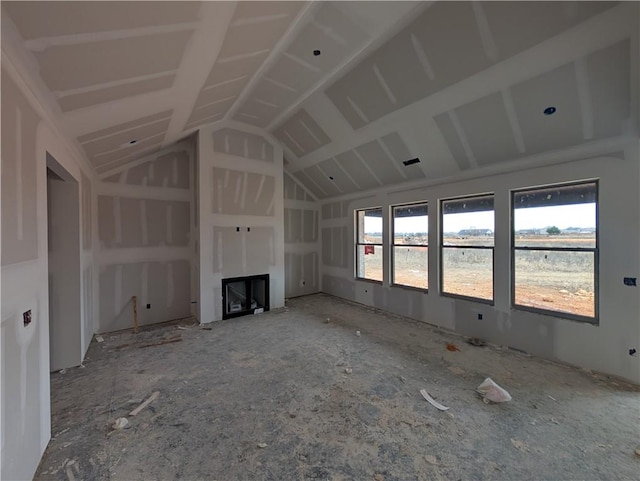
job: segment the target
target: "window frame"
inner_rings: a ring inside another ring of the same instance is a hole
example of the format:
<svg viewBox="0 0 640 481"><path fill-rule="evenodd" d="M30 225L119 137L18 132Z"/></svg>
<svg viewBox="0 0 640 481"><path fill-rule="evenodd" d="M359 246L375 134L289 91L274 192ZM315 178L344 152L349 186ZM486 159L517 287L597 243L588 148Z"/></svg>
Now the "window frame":
<svg viewBox="0 0 640 481"><path fill-rule="evenodd" d="M439 248L438 252L439 256L439 294L442 296L490 305L495 305L495 241L496 237L495 228L495 192L484 193L440 199L438 203L439 213ZM493 230L494 239L493 246L444 246L444 209L443 207L445 202L460 200L470 200L488 196L492 196L494 203L493 209L494 221L494 232ZM461 248L466 249L476 249L491 250L492 282L492 298L488 299L477 297L451 293L444 291L444 257L443 253L445 248L450 248L457 249Z"/></svg>
<svg viewBox="0 0 640 481"><path fill-rule="evenodd" d="M354 209L355 237L354 266L355 270L354 274L354 278L359 281L369 282L382 285L385 277L386 270L384 264L384 233L385 227L384 222L383 207L370 207L368 208ZM359 246L368 246L366 245L379 246L383 256L382 267L382 280L373 279L359 276ZM373 210L380 210L382 215L382 230L381 243L360 243L360 233L359 212L375 211Z"/></svg>
<svg viewBox="0 0 640 481"><path fill-rule="evenodd" d="M510 271L511 307L516 310L523 311L592 324L599 325L599 241L600 234L599 223L599 179L593 179L564 183L558 183L541 185L530 187L514 189L510 191L510 209L511 231L510 236L511 264ZM568 187L588 184L595 184L595 220L596 224L595 241L595 246L587 248L563 247L532 247L516 246L515 240L515 196L519 193L558 187ZM515 258L517 250L526 251L579 252L592 252L594 256L594 317L580 315L568 312L541 308L523 305L516 303L516 273Z"/></svg>
<svg viewBox="0 0 640 481"><path fill-rule="evenodd" d="M390 286L399 288L415 290L426 293L429 293L429 278L428 274L429 266L429 252L427 249L427 288L425 288L398 283L395 282L395 246L412 247L425 247L429 250L429 235L428 231L429 223L429 202L425 200L423 201L419 201L407 203L391 205L390 210L391 227L390 248L391 255L390 258L391 262L390 275ZM395 244L395 208L411 207L413 206L426 206L427 214L427 244Z"/></svg>

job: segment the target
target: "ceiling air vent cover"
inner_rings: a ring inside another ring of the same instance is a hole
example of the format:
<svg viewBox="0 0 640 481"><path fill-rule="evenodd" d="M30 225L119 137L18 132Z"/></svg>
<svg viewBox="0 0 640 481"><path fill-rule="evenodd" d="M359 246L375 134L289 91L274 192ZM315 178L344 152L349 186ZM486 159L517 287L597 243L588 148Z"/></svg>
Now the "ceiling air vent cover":
<svg viewBox="0 0 640 481"><path fill-rule="evenodd" d="M420 163L420 159L418 158L415 158L411 159L403 161L403 163L406 167L407 166L415 164Z"/></svg>

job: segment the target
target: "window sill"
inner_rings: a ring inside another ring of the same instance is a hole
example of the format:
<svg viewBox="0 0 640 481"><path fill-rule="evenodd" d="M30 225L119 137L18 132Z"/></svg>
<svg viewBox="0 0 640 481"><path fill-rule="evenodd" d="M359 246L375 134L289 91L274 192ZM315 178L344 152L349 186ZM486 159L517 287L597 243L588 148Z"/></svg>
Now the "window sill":
<svg viewBox="0 0 640 481"><path fill-rule="evenodd" d="M427 294L429 292L428 288L423 288L412 286L400 284L393 283L389 285L391 286L389 287L404 289L408 290L415 291Z"/></svg>
<svg viewBox="0 0 640 481"><path fill-rule="evenodd" d="M493 306L495 302L492 298L491 300L487 299L461 295L443 292L439 293L442 297L446 297L463 300L473 302L484 304Z"/></svg>
<svg viewBox="0 0 640 481"><path fill-rule="evenodd" d="M355 277L355 280L358 281L366 282L374 284L383 285L383 282L378 280L365 278L359 277Z"/></svg>
<svg viewBox="0 0 640 481"><path fill-rule="evenodd" d="M591 317L578 315L560 311L548 310L521 305L513 304L511 309L518 311L523 311L555 318L556 319L568 320L578 322L599 326L599 321L598 317Z"/></svg>

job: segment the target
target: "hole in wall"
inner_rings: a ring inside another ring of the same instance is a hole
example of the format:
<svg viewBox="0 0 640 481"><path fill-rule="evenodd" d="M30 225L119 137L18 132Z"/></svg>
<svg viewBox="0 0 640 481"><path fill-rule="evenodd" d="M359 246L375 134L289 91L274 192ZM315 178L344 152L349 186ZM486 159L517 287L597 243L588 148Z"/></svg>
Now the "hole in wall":
<svg viewBox="0 0 640 481"><path fill-rule="evenodd" d="M24 327L28 326L32 321L32 312L31 310L27 310L27 311L23 313L23 323Z"/></svg>

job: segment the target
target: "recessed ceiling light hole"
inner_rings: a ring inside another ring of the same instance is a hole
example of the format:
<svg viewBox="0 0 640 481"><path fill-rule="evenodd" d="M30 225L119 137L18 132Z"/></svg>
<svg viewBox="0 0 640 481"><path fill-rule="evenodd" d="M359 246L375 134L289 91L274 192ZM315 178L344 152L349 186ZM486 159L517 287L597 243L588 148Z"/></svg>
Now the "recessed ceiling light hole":
<svg viewBox="0 0 640 481"><path fill-rule="evenodd" d="M321 51L317 49L313 51L313 55L315 56L319 56L321 55Z"/></svg>
<svg viewBox="0 0 640 481"><path fill-rule="evenodd" d="M546 115L549 116L554 114L556 111L557 110L556 107L550 106L546 108L545 108L543 112L545 116Z"/></svg>
<svg viewBox="0 0 640 481"><path fill-rule="evenodd" d="M130 145L133 145L137 143L137 140L135 139L131 140L129 142Z"/></svg>

